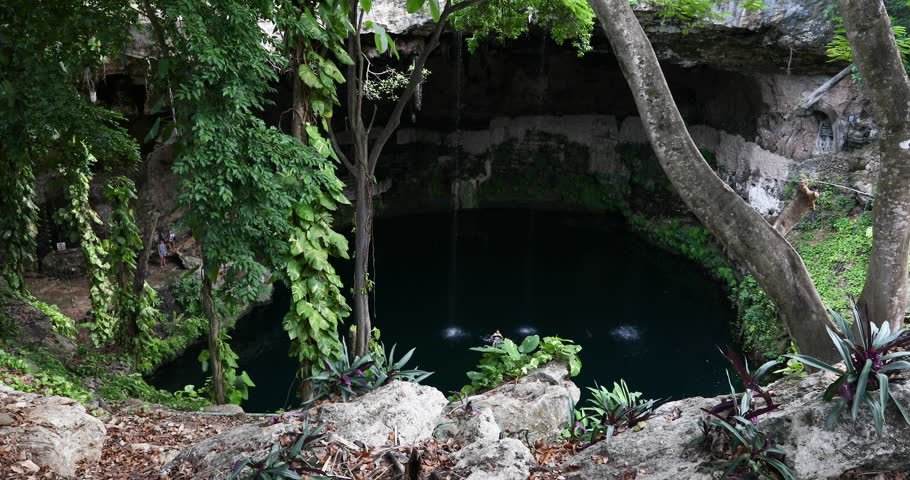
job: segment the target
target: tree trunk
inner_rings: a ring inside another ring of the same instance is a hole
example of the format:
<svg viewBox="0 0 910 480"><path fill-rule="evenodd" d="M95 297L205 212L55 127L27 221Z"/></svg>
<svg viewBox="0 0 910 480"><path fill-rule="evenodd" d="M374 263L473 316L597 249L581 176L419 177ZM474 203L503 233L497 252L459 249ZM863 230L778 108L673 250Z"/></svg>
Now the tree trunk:
<svg viewBox="0 0 910 480"><path fill-rule="evenodd" d="M218 343L221 331L221 323L215 312L212 285L205 267L202 276L201 299L204 312L209 321L209 327L208 344L210 356L209 359L212 382L216 404L225 404L224 381L222 366L220 360L219 344Z"/></svg>
<svg viewBox="0 0 910 480"><path fill-rule="evenodd" d="M291 75L293 80L292 119L292 136L307 145L307 136L305 131L305 127L309 119L309 99L308 90L306 85L301 78L298 72L299 65L305 61L305 54L303 45L299 35L295 40L295 52Z"/></svg>
<svg viewBox="0 0 910 480"><path fill-rule="evenodd" d="M859 311L868 311L870 320L877 324L890 321L892 328L901 328L907 305L908 258L910 252L910 107L910 85L892 32L890 20L882 0L837 0L854 54L854 61L863 79L864 88L872 102L882 134L879 144L881 163L873 208L873 241L865 283L859 302Z"/></svg>
<svg viewBox="0 0 910 480"><path fill-rule="evenodd" d="M356 355L364 355L368 352L370 333L372 328L369 307L368 262L372 237L373 207L372 201L373 187L372 176L368 173L365 161L361 160L357 162L357 174L355 178L357 193L355 208L355 246L354 309L355 318L357 323L354 350Z"/></svg>
<svg viewBox="0 0 910 480"><path fill-rule="evenodd" d="M800 352L827 360L836 356L825 328L830 322L824 305L799 255L779 233L717 176L702 157L687 130L670 92L652 47L627 0L589 0L609 39L625 77L631 88L647 135L663 169L688 207L711 232L743 261L776 306L785 326Z"/></svg>
<svg viewBox="0 0 910 480"><path fill-rule="evenodd" d="M150 218L143 233L144 243L143 249L138 253L137 266L134 275L132 289L134 295L141 295L144 288L145 280L145 274L147 270L149 258L153 247L155 243L155 233L157 226L160 213L152 209L149 214Z"/></svg>

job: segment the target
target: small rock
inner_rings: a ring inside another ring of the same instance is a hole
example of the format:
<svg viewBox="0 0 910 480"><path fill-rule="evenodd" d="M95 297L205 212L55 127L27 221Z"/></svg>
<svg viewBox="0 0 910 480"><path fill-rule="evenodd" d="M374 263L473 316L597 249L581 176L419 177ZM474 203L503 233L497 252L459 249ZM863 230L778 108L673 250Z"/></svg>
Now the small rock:
<svg viewBox="0 0 910 480"><path fill-rule="evenodd" d="M245 413L242 407L238 405L234 404L226 404L222 405L214 405L203 408L203 412L213 413L217 413L233 415L239 415Z"/></svg>
<svg viewBox="0 0 910 480"><path fill-rule="evenodd" d="M10 426L14 424L14 420L11 415L10 415L6 413L0 413L0 427Z"/></svg>

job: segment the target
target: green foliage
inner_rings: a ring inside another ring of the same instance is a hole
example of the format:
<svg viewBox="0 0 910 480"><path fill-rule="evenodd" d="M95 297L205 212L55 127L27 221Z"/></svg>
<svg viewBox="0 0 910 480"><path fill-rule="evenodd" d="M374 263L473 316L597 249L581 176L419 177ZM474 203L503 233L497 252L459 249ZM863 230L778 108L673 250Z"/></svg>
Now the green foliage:
<svg viewBox="0 0 910 480"><path fill-rule="evenodd" d="M68 182L65 188L68 202L68 206L59 210L56 214L57 220L67 225L78 234L81 248L87 267L87 273L89 284L89 295L92 303L91 320L88 325L93 343L97 346L103 346L113 339L118 327L118 322L111 305L114 294L114 287L109 278L110 264L106 262L108 255L104 245L93 230L94 226L102 223L99 217L89 203L90 170L96 159L89 151L86 145L82 143L72 149L79 153L79 161L72 165L65 167L62 171Z"/></svg>
<svg viewBox="0 0 910 480"><path fill-rule="evenodd" d="M809 375L804 364L795 358L787 358L782 355L776 360L780 363L786 365L782 368L773 372L782 375L785 379L790 380L804 378ZM794 344L791 342L788 354L796 354L798 353Z"/></svg>
<svg viewBox="0 0 910 480"><path fill-rule="evenodd" d="M475 371L466 372L472 384L461 387L460 394L465 397L478 391L495 387L513 378L527 375L528 372L554 360L562 360L568 363L570 376L576 376L581 370L581 361L578 355L582 347L569 340L556 337L545 337L541 339L538 335L527 336L519 346L507 337L493 346L472 347L471 350L484 353Z"/></svg>
<svg viewBox="0 0 910 480"><path fill-rule="evenodd" d="M287 479L302 480L301 474L308 475L304 478L328 478L327 474L317 469L320 465L318 456L305 450L327 435L327 433L319 433L324 426L320 425L313 427L305 424L296 442L290 447L282 447L280 442L273 445L266 457L259 460L250 457L236 461L232 467L232 472L229 480L256 480ZM253 471L247 474L247 469Z"/></svg>
<svg viewBox="0 0 910 480"><path fill-rule="evenodd" d="M52 305L36 300L28 300L29 304L41 311L48 316L54 332L60 335L73 339L76 337L76 330L74 321L60 311L57 305Z"/></svg>
<svg viewBox="0 0 910 480"><path fill-rule="evenodd" d="M787 480L796 480L794 474L784 461L784 452L775 446L758 428L760 416L778 408L770 394L760 386L761 379L779 362L770 360L753 373L729 348L725 355L735 368L746 390L738 394L727 372L730 398L709 410L705 410L707 417L703 416L700 421L701 431L683 450L683 454L695 446L700 446L714 457L712 464L702 468L706 472L722 472L720 478L781 478ZM765 405L758 405L758 400L763 400Z"/></svg>
<svg viewBox="0 0 910 480"><path fill-rule="evenodd" d="M185 314L192 316L199 316L203 315L201 296L200 292L201 286L201 277L193 274L183 276L175 282L171 284L171 291L177 303Z"/></svg>
<svg viewBox="0 0 910 480"><path fill-rule="evenodd" d="M88 85L86 74L106 59L117 56L131 40L129 29L123 27L135 23L136 13L129 3L118 0L100 0L89 3L72 0L39 0L35 2L4 2L0 7L4 33L0 39L0 139L0 172L15 172L15 175L0 175L0 196L5 199L0 205L0 253L5 259L0 265L0 274L14 290L25 292L22 276L24 263L34 260L34 240L38 210L33 201L36 169L44 174L80 155L68 146L74 142L85 145L105 162L123 159L138 160L138 147L119 123L122 117L90 102L88 95L76 88Z"/></svg>
<svg viewBox="0 0 910 480"><path fill-rule="evenodd" d="M648 6L657 8L658 14L668 21L672 21L681 25L684 35L688 33L690 28L701 26L709 22L721 22L730 15L725 12L717 12L715 8L718 2L714 0L647 0ZM745 0L740 6L746 10L753 11L762 9L766 7L762 0ZM640 0L629 0L634 5L640 4Z"/></svg>
<svg viewBox="0 0 910 480"><path fill-rule="evenodd" d="M588 387L592 397L587 400L590 406L575 410L570 403L570 422L562 433L562 437L587 442L595 442L602 439L608 441L616 434L629 429L640 429L646 419L650 417L659 400L640 400L642 392L631 392L622 378L618 384L614 382L614 387L612 391L602 386Z"/></svg>
<svg viewBox="0 0 910 480"><path fill-rule="evenodd" d="M840 61L849 63L853 63L853 53L852 48L846 36L846 28L844 27L842 18L838 17L834 17L835 25L835 34L833 38L826 46L826 50L829 61ZM910 70L910 63L908 63L908 57L910 57L910 38L907 33L907 26L894 23L895 20L892 17L892 30L899 52L904 63L905 69ZM854 73L854 79L859 80L858 75Z"/></svg>
<svg viewBox="0 0 910 480"><path fill-rule="evenodd" d="M629 223L633 229L644 233L661 245L670 248L674 251L700 264L717 279L723 282L729 288L734 288L737 283L737 276L726 257L719 247L708 229L700 225L686 225L675 219L668 222L654 221L638 215L631 216L626 215Z"/></svg>
<svg viewBox="0 0 910 480"><path fill-rule="evenodd" d="M732 297L737 309L737 319L734 328L734 332L739 337L742 347L749 358L773 359L784 353L787 347L788 335L773 304L754 278L750 274L741 280L732 293Z"/></svg>
<svg viewBox="0 0 910 480"><path fill-rule="evenodd" d="M859 296L864 283L872 242L871 234L872 216L871 212L865 211L858 215L853 214L853 199L832 189L826 189L816 204L816 209L807 216L790 236L794 247L803 259L818 291L825 304L842 314L850 311L847 296Z"/></svg>
<svg viewBox="0 0 910 480"><path fill-rule="evenodd" d="M290 285L292 302L290 310L283 320L283 326L292 341L290 355L296 357L300 365L299 378L306 378L316 373L315 367L320 359L340 360L343 348L338 339L338 327L350 310L341 292L342 283L328 259L329 254L348 259L348 246L346 238L331 229L332 212L339 204L348 204L339 182L331 191L320 195L320 202L311 204L299 203L290 212L293 229L289 242L289 257L286 261L284 272Z"/></svg>
<svg viewBox="0 0 910 480"><path fill-rule="evenodd" d="M412 356L415 349L410 349L400 360L394 360L395 346L387 354L384 345L379 353L371 351L362 356L350 357L346 344L342 341L342 351L340 357L333 359L323 357L321 361L323 369L305 380L313 383L313 393L308 402L314 402L326 398L340 397L342 402L347 402L350 398L367 393L393 380L400 380L419 383L433 373L415 369L403 369Z"/></svg>
<svg viewBox="0 0 910 480"><path fill-rule="evenodd" d="M383 100L397 100L400 91L407 87L411 73L413 72L413 64L404 72L392 68L379 72L368 72L367 80L364 84L364 95L369 99L374 101ZM430 71L424 67L422 75L425 80L430 76Z"/></svg>
<svg viewBox="0 0 910 480"><path fill-rule="evenodd" d="M31 368L25 358L20 357L0 348L0 383L20 391L65 396L84 402L88 401L91 397L90 393L78 382L74 382L69 375L61 375L62 365L57 369L47 371L41 367L36 371ZM54 359L50 355L43 353L40 357ZM45 361L38 365L46 365Z"/></svg>
<svg viewBox="0 0 910 480"><path fill-rule="evenodd" d="M868 312L859 313L854 309L854 316L857 320L857 333L855 334L845 318L831 309L830 313L841 333L826 328L845 366L845 370L809 356L796 354L786 356L807 365L836 374L838 379L830 384L822 396L822 400L833 403L826 421L827 429L836 423L844 411L849 408L852 420L856 422L860 407L865 404L871 411L874 428L881 438L889 399L895 404L905 421L910 425L910 417L905 406L900 403L890 391L891 377L910 371L910 362L901 359L910 356L904 349L910 342L910 331L904 329L892 332L888 322L876 327L869 319Z"/></svg>
<svg viewBox="0 0 910 480"><path fill-rule="evenodd" d="M294 73L307 87L306 93L311 115L319 119L323 128L327 128L326 119L333 117L333 106L339 103L336 93L337 84L344 83L345 79L339 69L339 65L350 65L354 63L343 47L345 39L354 29L348 18L347 12L349 7L347 2L302 2L286 0L279 0L276 9L274 18L276 29L284 34L285 40L278 47L285 56L293 59L289 68L296 69ZM318 149L321 143L328 150L324 156L334 156L332 149L317 131L306 130L310 145ZM328 57L329 52L334 59Z"/></svg>
<svg viewBox="0 0 910 480"><path fill-rule="evenodd" d="M89 353L84 349L77 358L68 360L69 366L63 364L60 360L43 349L33 350L23 349L12 344L0 345L0 384L4 384L21 391L64 396L86 403L97 395L109 402L118 402L132 397L178 409L196 410L209 403L202 399L178 397L168 392L156 389L147 384L139 374L126 374L111 367L115 365L129 366L128 362L112 354ZM97 392L89 391L82 382L86 378L94 378L93 383L99 385Z"/></svg>
<svg viewBox="0 0 910 480"><path fill-rule="evenodd" d="M281 21L281 29L302 34L301 42L349 28L325 6L316 7L322 25L314 19L314 11L291 9L293 1L255 5L229 0L198 2L183 0L161 0L154 5L162 14L160 29L155 32L161 43L169 45L168 57L157 65L162 91L175 84L173 99L176 118L171 119L181 132L178 142L179 152L173 171L182 178L178 205L188 208L185 220L203 249L204 273L213 284L222 265L230 265L216 294L226 304L250 303L263 288L262 279L289 268L288 243L300 226L308 228L311 224L295 225L289 212L298 205L330 207L325 203L339 195L341 185L334 173L334 167L316 147L305 145L263 122L255 113L264 107L277 79L273 66L286 67L287 61L275 47L276 38L263 33L257 22L263 17ZM304 81L315 79L330 91L342 79L332 63L310 50L299 72ZM324 272L327 253L316 239L304 255ZM242 376L234 376L240 382L228 387L239 393L246 384ZM315 143L327 154L329 150L324 140ZM314 94L312 107L316 110L318 97ZM341 23L326 24L332 18ZM220 340L220 332L210 332ZM326 115L325 104L319 114Z"/></svg>
<svg viewBox="0 0 910 480"><path fill-rule="evenodd" d="M480 4L453 14L453 25L456 29L472 32L472 36L467 39L468 50L474 53L482 39L493 38L499 42L517 38L526 33L535 19L538 25L548 30L551 38L560 45L568 41L576 48L580 56L591 50L590 42L595 18L594 13L586 0L566 0L557 2L542 0L535 0L531 2L514 0L488 0Z"/></svg>
<svg viewBox="0 0 910 480"><path fill-rule="evenodd" d="M238 372L239 367L237 361L239 357L230 347L228 343L230 336L223 331L216 341L219 354L219 358L224 377L224 391L226 399L229 403L240 405L243 401L248 399L249 389L255 385L245 371ZM207 372L210 365L210 351L206 348L198 356L203 372ZM214 400L214 390L211 377L209 376L204 387L199 392L207 395Z"/></svg>

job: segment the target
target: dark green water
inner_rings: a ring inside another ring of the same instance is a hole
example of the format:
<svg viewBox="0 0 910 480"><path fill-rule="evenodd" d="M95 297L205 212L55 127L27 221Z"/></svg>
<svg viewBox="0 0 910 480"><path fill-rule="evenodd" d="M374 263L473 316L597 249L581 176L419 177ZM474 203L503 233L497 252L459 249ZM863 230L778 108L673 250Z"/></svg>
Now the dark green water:
<svg viewBox="0 0 910 480"><path fill-rule="evenodd" d="M398 355L412 347L418 347L410 365L437 372L425 381L445 392L458 389L468 380L463 373L474 366L481 355L467 349L480 344L496 329L517 341L529 334L566 337L582 345L582 373L574 380L582 387L625 379L633 389L655 398L719 394L726 382L724 361L716 348L730 342L726 328L734 314L720 286L708 278L694 263L654 248L635 233L628 232L622 220L601 214L538 212L524 210L481 210L442 214L380 219L375 223L375 322L386 344L398 343ZM242 319L233 333L232 346L240 356L240 363L257 385L244 407L249 411L268 411L294 405L293 395L288 397L296 365L287 355L289 343L280 323L289 306L288 290L278 287L273 304L258 308ZM157 373L153 383L160 388L178 389L187 384L201 385L203 377L195 360L199 350L194 349ZM350 263L336 266L350 277Z"/></svg>

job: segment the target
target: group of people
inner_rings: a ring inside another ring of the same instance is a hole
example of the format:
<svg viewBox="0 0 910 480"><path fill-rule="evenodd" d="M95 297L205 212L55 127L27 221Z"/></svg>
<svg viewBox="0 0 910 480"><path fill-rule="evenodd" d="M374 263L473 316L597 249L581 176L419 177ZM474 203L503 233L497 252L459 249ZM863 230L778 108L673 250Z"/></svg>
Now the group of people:
<svg viewBox="0 0 910 480"><path fill-rule="evenodd" d="M173 228L169 228L166 241L164 235L159 235L158 253L159 257L159 263L161 267L165 267L167 264L167 258L169 251L175 249L175 240L176 236Z"/></svg>

